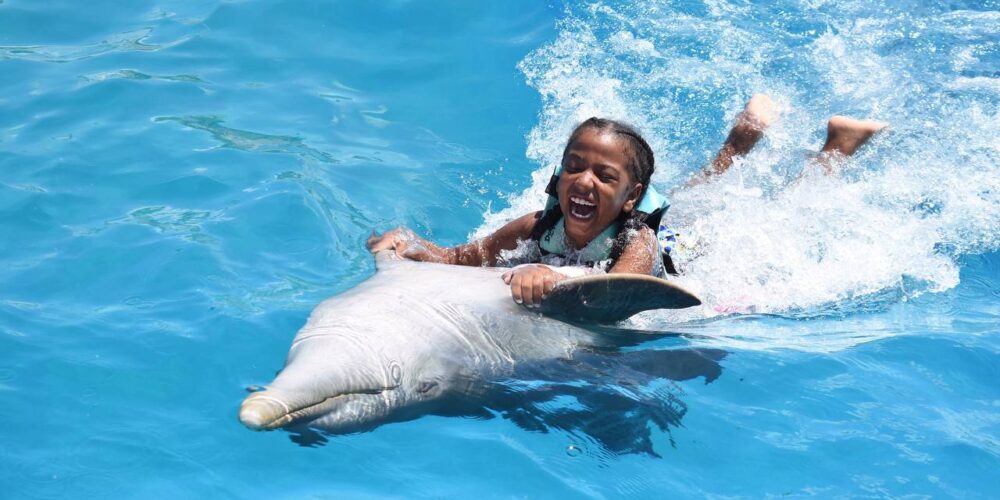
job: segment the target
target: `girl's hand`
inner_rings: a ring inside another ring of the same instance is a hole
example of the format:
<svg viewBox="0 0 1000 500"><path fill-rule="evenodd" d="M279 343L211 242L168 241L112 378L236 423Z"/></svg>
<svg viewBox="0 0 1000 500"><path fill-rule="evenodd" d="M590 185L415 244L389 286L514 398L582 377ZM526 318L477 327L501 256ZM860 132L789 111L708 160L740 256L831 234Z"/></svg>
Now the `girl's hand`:
<svg viewBox="0 0 1000 500"><path fill-rule="evenodd" d="M366 242L370 253L376 253L383 250L393 250L398 257L418 261L441 261L440 256L434 254L425 241L420 238L410 229L404 227L400 227L379 235L373 233Z"/></svg>
<svg viewBox="0 0 1000 500"><path fill-rule="evenodd" d="M527 264L518 266L503 274L502 278L506 284L510 285L512 298L515 302L530 307L537 307L560 280L567 279L565 275L561 274L542 264Z"/></svg>

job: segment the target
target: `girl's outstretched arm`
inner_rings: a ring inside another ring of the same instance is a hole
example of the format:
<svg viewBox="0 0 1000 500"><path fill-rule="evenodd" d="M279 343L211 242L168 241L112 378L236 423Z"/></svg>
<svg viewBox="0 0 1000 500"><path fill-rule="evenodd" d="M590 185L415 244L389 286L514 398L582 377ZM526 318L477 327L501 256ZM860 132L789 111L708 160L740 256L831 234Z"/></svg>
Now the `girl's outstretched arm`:
<svg viewBox="0 0 1000 500"><path fill-rule="evenodd" d="M373 253L383 250L393 249L398 256L411 260L471 266L496 265L501 251L516 249L518 241L529 238L534 226L540 216L540 212L527 214L507 224L485 238L453 247L441 247L417 235L408 228L400 227L379 235L373 233L367 242L368 249Z"/></svg>

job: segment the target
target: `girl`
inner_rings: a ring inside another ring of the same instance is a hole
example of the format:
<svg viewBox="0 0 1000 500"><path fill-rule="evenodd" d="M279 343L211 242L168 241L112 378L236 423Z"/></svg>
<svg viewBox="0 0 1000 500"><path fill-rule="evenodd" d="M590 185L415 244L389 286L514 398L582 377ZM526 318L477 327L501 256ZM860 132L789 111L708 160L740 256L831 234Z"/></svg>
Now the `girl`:
<svg viewBox="0 0 1000 500"><path fill-rule="evenodd" d="M451 248L443 248L421 238L405 227L369 237L368 247L372 253L392 248L398 256L413 260L472 266L511 264L510 253L517 248L516 259L531 262L513 268L503 276L516 303L535 307L558 281L593 270L615 273L639 273L663 277L668 272L675 272L662 243L673 235L660 225L660 219L670 204L649 186L654 167L653 151L638 132L628 125L609 119L591 118L578 125L568 139L560 166L546 190L551 198L545 210L527 214L509 223L485 238ZM692 183L702 182L729 169L734 158L750 151L776 116L775 104L766 96L757 94L748 102L714 161ZM832 169L830 156L851 154L886 124L834 116L829 122L827 140L819 160L829 173Z"/></svg>

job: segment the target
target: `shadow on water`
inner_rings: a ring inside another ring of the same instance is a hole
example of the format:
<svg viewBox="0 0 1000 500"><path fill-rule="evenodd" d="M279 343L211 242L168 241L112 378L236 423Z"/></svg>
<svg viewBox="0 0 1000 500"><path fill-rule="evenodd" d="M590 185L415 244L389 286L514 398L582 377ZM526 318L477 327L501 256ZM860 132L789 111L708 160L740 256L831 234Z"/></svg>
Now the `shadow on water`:
<svg viewBox="0 0 1000 500"><path fill-rule="evenodd" d="M707 384L721 375L720 360L726 356L725 351L708 349L675 349L620 352L577 351L570 359L553 360L546 363L529 363L519 366L513 378L493 384L491 394L482 402L484 407L510 420L523 429L540 432L559 430L573 434L580 433L590 437L608 451L617 454L640 453L658 456L653 447L651 424L669 435L670 427L678 426L688 407L681 399L683 392L677 384L660 382L683 381L703 376Z"/></svg>
<svg viewBox="0 0 1000 500"><path fill-rule="evenodd" d="M397 415L392 422L412 420L425 415L487 419L501 417L528 431L545 433L556 431L587 437L612 454L643 454L660 457L654 449L653 426L666 434L675 447L669 428L679 426L687 410L682 388L673 382L704 378L706 385L722 374L720 362L728 353L717 349L655 349L628 351L588 348L575 351L571 357L520 363L508 377L484 383L473 395L455 396L438 402L432 407L415 408L405 415ZM289 428L292 441L304 447L322 446L328 442L330 434L305 427ZM351 433L371 431L387 421L351 429ZM651 335L632 332L637 344L640 337L650 340Z"/></svg>

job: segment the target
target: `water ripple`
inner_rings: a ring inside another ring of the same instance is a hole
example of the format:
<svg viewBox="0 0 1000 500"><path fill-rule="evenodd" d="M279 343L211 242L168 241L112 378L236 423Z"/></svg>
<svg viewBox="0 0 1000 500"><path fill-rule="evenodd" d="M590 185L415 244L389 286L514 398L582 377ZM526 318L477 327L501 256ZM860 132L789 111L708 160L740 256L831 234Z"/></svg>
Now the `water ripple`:
<svg viewBox="0 0 1000 500"><path fill-rule="evenodd" d="M148 80L156 80L187 83L204 84L209 83L195 75L182 74L174 75L154 75L148 74L132 69L119 69L119 70L100 72L87 75L83 75L79 77L88 83L93 83L116 79L135 80L141 81Z"/></svg>
<svg viewBox="0 0 1000 500"><path fill-rule="evenodd" d="M148 52L161 50L179 45L193 38L193 35L184 36L173 41L161 44L152 44L143 42L154 32L151 27L114 35L104 40L90 44L76 45L0 46L0 58L62 63L76 61L98 57L109 54L127 52Z"/></svg>
<svg viewBox="0 0 1000 500"><path fill-rule="evenodd" d="M306 160L311 160L326 163L339 163L339 161L327 153L306 145L301 138L289 136L273 135L237 129L224 126L222 117L216 116L166 116L154 118L155 122L173 121L193 129L202 130L210 133L215 139L221 143L221 147L237 149L250 152L262 152L291 154Z"/></svg>
<svg viewBox="0 0 1000 500"><path fill-rule="evenodd" d="M228 220L223 216L224 210L203 210L185 209L166 206L148 206L131 210L126 215L108 220L97 226L73 227L72 231L75 236L90 236L101 232L114 225L125 224L132 224L149 226L160 233L179 236L184 239L194 242L208 244L215 241L212 237L203 233L203 224L210 222L218 222Z"/></svg>

